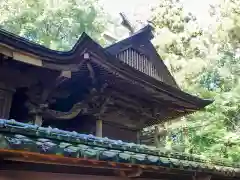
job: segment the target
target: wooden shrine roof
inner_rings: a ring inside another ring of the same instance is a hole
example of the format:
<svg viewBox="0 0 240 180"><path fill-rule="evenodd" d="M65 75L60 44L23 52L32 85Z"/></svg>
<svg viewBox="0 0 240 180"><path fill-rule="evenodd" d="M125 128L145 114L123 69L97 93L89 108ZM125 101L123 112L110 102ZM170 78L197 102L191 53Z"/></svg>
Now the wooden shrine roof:
<svg viewBox="0 0 240 180"><path fill-rule="evenodd" d="M136 93L137 97L143 96L149 96L149 99L157 101L159 103L153 105L160 107L166 102L172 103L177 105L174 110L164 117L164 120L175 118L202 109L214 101L202 99L184 92L179 89L175 81L154 48L150 41L152 34L150 26L147 26L138 32L130 37L111 46L106 48L102 47L91 39L85 32L82 35L73 48L69 51L65 52L52 50L5 31L0 30L0 53L20 62L29 64L61 72L62 71L70 71L72 74L81 72L83 66L88 62L95 65L106 74L101 77L102 79L111 78L118 83L114 82L115 86L123 86L121 87L129 86L128 89L133 92L138 89L142 92L137 95L137 90ZM162 72L161 76L159 80L148 75L120 60L116 55L129 45L134 49L149 57L148 61L151 61L159 72ZM155 118L154 122L147 123L146 125L152 125L158 123ZM157 119L162 122L162 117ZM74 75L69 80L75 78ZM148 97L140 97L145 99ZM155 113L160 114L160 111Z"/></svg>
<svg viewBox="0 0 240 180"><path fill-rule="evenodd" d="M77 42L74 46L70 51L58 51L49 49L43 46L28 40L24 38L3 30L0 30L0 47L5 49L4 50L3 54L8 55L14 56L15 52L9 52L9 48L18 52L21 51L22 55L31 57L32 60L39 61L37 64L44 67L50 67L54 69L63 69L74 70L74 64L79 64L83 60L78 58L85 52L88 51L95 53L96 49L98 49L108 55L111 61L120 61L116 57L117 54L128 48L132 48L141 54L143 54L149 58L156 67L157 72L162 76L161 80L165 83L174 87L179 88L175 80L168 70L154 47L150 41L153 37L152 30L151 26L148 25L129 37L106 48L103 48L92 40L86 33L83 33ZM131 68L132 71L136 69ZM125 66L120 68L126 68Z"/></svg>
<svg viewBox="0 0 240 180"><path fill-rule="evenodd" d="M99 138L92 135L88 135L56 129L40 127L33 125L17 122L13 120L6 120L0 119L0 157L1 163L6 163L3 167L7 168L9 164L20 163L35 163L48 165L52 164L69 167L89 168L93 173L94 169L122 170L124 172L130 172L135 169L137 171L134 177L147 173L149 178L155 175L155 178L159 178L164 174L170 177L179 177L183 175L190 176L197 173L200 174L210 175L213 177L219 177L215 179L238 179L240 176L240 164L226 164L224 161L220 162L215 162L207 161L199 156L182 153L170 152L165 151L152 147L131 143L126 143L119 140L113 140L106 138ZM157 174L161 171L161 175Z"/></svg>

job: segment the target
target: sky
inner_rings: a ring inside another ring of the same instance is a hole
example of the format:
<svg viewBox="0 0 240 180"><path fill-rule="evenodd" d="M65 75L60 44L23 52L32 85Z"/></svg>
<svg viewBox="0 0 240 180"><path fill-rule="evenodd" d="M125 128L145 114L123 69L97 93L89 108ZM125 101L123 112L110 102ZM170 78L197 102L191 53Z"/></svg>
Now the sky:
<svg viewBox="0 0 240 180"><path fill-rule="evenodd" d="M115 17L119 16L119 12L124 12L130 20L134 20L135 21L140 20L145 21L149 18L151 11L151 7L155 6L159 0L100 0L100 3L104 6L105 10L113 16ZM214 3L218 1L216 0L182 0L186 11L189 11L196 15L200 22L204 24L208 18L207 19L207 14L210 1L212 3Z"/></svg>
<svg viewBox="0 0 240 180"><path fill-rule="evenodd" d="M139 16L143 16L140 18L144 19L147 19L150 14L150 12L151 6L152 6L156 5L158 0L119 0L100 0L107 12L114 16L118 16L119 14L119 12L124 12L129 18L130 19L139 19Z"/></svg>

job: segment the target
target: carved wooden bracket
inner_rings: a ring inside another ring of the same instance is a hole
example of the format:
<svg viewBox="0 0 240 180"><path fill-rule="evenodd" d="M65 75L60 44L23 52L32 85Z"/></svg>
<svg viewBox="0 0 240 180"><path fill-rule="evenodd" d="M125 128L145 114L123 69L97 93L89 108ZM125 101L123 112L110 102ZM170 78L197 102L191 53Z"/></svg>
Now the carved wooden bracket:
<svg viewBox="0 0 240 180"><path fill-rule="evenodd" d="M29 110L29 114L31 117L32 115L34 120L34 124L35 124L39 126L41 126L43 122L43 118L42 117L43 112L48 108L48 104L36 104L29 101L27 101L25 105L28 109Z"/></svg>
<svg viewBox="0 0 240 180"><path fill-rule="evenodd" d="M109 102L110 104L110 97L104 95L104 88L108 87L105 85L98 91L97 89L93 88L91 89L89 94L84 100L77 103L73 105L73 106L70 110L66 112L58 111L50 109L46 106L40 109L38 108L40 107L33 106L35 107L28 107L30 108L32 113L36 113L33 111L37 111L35 110L36 108L38 109L40 110L44 117L52 119L66 120L75 118L79 113L85 114L89 113L89 111L99 119L100 119L102 114L105 112L107 107L106 107Z"/></svg>

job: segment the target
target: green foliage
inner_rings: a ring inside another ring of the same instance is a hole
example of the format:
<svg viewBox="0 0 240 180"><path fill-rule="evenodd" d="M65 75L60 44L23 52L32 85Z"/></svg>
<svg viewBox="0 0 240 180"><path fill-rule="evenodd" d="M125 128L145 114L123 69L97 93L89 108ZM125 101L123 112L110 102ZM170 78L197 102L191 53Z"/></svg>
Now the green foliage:
<svg viewBox="0 0 240 180"><path fill-rule="evenodd" d="M239 36L240 24L240 20L239 16L240 10L240 5L238 0L229 1L225 0L221 1L216 5L211 7L209 17L213 19L215 23L209 25L207 29L200 26L197 18L185 11L180 1L169 0L159 1L158 6L154 9L152 17L152 23L154 24L157 37L155 41L159 51L172 73L176 78L183 89L193 94L199 95L204 98L210 98L216 100L213 104L207 107L205 111L195 113L186 117L179 122L167 125L168 131L167 145L171 148L175 146L182 146L181 150L190 153L199 154L205 156L211 160L217 160L222 157L227 162L240 162L240 59L238 53L238 47L240 40Z"/></svg>
<svg viewBox="0 0 240 180"><path fill-rule="evenodd" d="M107 23L104 19L105 15L99 7L97 1L89 0L68 0L64 1L54 0L6 0L0 4L0 12L1 18L0 22L1 26L0 27L4 29L24 37L55 50L69 50L76 42L82 33L82 32L86 32L93 38L103 44L105 43L100 35L105 29Z"/></svg>

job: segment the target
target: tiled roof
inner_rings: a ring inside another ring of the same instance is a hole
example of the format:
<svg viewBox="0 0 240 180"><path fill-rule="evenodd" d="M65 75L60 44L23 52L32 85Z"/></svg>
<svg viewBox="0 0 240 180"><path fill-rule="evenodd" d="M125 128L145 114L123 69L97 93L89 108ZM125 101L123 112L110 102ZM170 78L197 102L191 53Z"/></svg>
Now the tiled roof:
<svg viewBox="0 0 240 180"><path fill-rule="evenodd" d="M35 152L43 154L53 154L67 157L91 159L102 161L109 161L113 162L134 164L159 166L169 168L180 169L186 171L191 171L221 174L227 176L240 177L240 164L224 164L219 162L211 163L204 160L197 156L177 153L165 152L156 148L132 143L126 143L119 140L113 140L106 138L99 138L92 135L88 135L65 131L54 128L48 128L22 123L12 120L4 120L0 119L0 149L6 149L26 151Z"/></svg>

